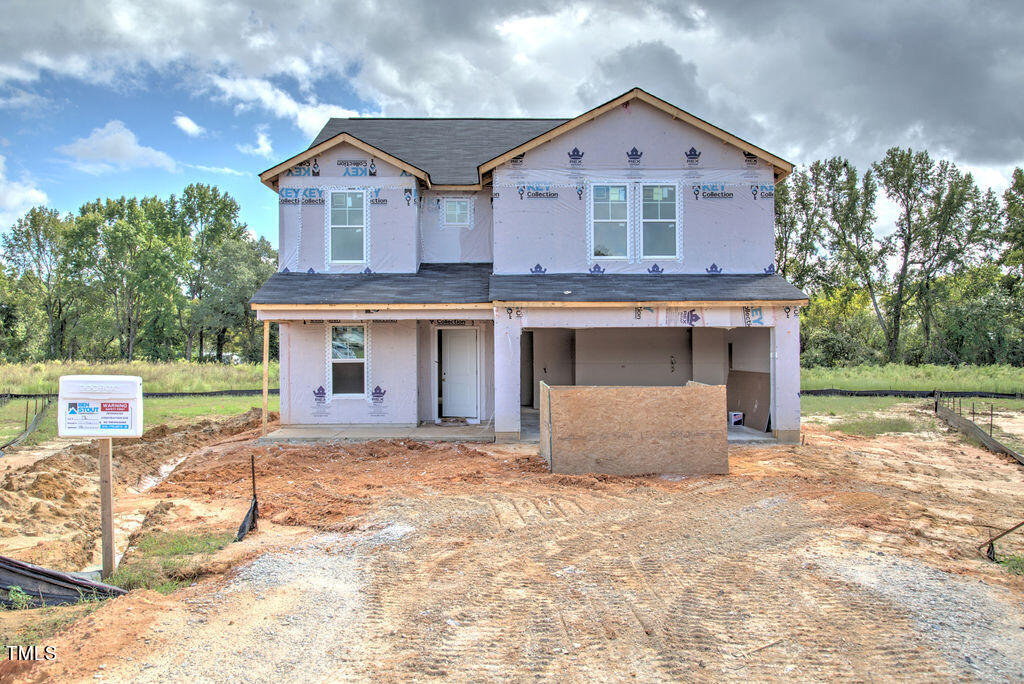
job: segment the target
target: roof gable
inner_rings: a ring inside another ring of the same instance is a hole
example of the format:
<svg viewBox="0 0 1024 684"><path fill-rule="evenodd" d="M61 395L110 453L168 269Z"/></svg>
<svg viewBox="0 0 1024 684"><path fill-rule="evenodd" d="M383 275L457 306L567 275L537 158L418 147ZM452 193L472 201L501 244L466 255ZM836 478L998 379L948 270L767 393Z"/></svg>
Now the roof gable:
<svg viewBox="0 0 1024 684"><path fill-rule="evenodd" d="M776 180L781 180L793 170L792 164L639 88L635 88L620 96L572 119L428 118L331 118L308 149L276 165L260 174L261 181L274 190L277 176L290 168L339 144L347 142L398 167L425 182L428 187L444 189L450 187L480 187L486 175L511 159L548 142L633 100L640 100L671 116L762 160L773 168Z"/></svg>
<svg viewBox="0 0 1024 684"><path fill-rule="evenodd" d="M552 140L623 105L638 99L664 112L673 118L690 125L769 164L774 170L775 180L781 180L792 172L793 167L791 163L685 111L637 87L630 91L593 109L563 123L495 157L480 165L479 172L481 176L512 159Z"/></svg>

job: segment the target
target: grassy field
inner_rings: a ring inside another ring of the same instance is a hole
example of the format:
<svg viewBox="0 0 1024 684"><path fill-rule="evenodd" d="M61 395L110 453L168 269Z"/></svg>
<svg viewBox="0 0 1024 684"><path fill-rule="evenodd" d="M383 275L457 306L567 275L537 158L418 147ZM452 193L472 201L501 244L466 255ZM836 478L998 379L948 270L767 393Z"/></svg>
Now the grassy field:
<svg viewBox="0 0 1024 684"><path fill-rule="evenodd" d="M124 362L120 363L52 362L29 364L0 364L0 393L56 393L59 376L81 374L135 375L142 377L144 392L201 392L230 389L258 389L262 387L262 366L258 364L237 364L173 362ZM276 389L279 369L277 361L270 363L270 385Z"/></svg>
<svg viewBox="0 0 1024 684"><path fill-rule="evenodd" d="M1006 393L1024 393L1024 368L1009 366L969 366L959 367L927 365L913 366L891 364L882 366L855 366L843 368L806 368L801 370L801 389L822 389L835 388L851 390L896 389L912 390L983 391Z"/></svg>
<svg viewBox="0 0 1024 684"><path fill-rule="evenodd" d="M261 406L261 396L215 396L211 397L149 398L144 400L143 422L145 430L161 424L179 424L200 418L238 415L252 408ZM14 400L0 407L0 444L22 431L24 424L25 400ZM39 427L23 444L29 446L54 438L57 432L55 404L44 417ZM270 411L279 411L279 396L273 395L269 399Z"/></svg>

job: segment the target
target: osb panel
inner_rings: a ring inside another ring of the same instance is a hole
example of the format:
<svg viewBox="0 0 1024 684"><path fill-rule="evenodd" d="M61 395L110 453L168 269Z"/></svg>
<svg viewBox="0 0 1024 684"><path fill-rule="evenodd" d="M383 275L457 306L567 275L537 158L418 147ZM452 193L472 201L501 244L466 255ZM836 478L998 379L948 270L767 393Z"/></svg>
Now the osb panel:
<svg viewBox="0 0 1024 684"><path fill-rule="evenodd" d="M733 370L729 372L727 384L727 405L729 411L742 411L744 415L744 425L754 429L764 431L767 425L770 409L770 374L761 372L739 371Z"/></svg>
<svg viewBox="0 0 1024 684"><path fill-rule="evenodd" d="M687 475L724 474L728 472L726 409L726 387L692 384L682 387L553 387L548 394L549 412L541 409L542 449L548 449L547 457L553 472L566 474L601 473L624 475L667 473Z"/></svg>

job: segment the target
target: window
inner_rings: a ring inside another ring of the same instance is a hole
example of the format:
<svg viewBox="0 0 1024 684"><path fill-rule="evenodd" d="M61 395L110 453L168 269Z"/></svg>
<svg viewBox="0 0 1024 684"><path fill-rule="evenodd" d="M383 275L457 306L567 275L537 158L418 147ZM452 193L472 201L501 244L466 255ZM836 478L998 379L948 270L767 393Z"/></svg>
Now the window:
<svg viewBox="0 0 1024 684"><path fill-rule="evenodd" d="M332 395L363 395L365 391L365 327L361 325L352 326L333 326L331 339Z"/></svg>
<svg viewBox="0 0 1024 684"><path fill-rule="evenodd" d="M468 226L470 222L469 211L469 199L447 198L444 203L444 220L443 222L445 226Z"/></svg>
<svg viewBox="0 0 1024 684"><path fill-rule="evenodd" d="M627 189L627 185L593 185L593 258L628 258Z"/></svg>
<svg viewBox="0 0 1024 684"><path fill-rule="evenodd" d="M591 186L589 238L591 251L587 260L615 259L631 261L677 259L679 253L678 236L678 191L675 182L659 182L625 181L613 183L606 182Z"/></svg>
<svg viewBox="0 0 1024 684"><path fill-rule="evenodd" d="M364 192L360 191L331 192L330 241L330 258L332 262L350 262L361 263L364 259L364 235L365 231Z"/></svg>
<svg viewBox="0 0 1024 684"><path fill-rule="evenodd" d="M642 185L642 229L641 240L642 258L674 258L676 254L676 188L671 185Z"/></svg>

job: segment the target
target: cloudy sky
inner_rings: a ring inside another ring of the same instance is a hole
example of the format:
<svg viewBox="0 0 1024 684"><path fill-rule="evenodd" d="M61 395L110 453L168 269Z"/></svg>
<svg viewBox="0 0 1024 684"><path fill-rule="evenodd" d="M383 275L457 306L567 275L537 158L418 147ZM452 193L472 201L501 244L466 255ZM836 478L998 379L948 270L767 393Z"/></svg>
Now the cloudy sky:
<svg viewBox="0 0 1024 684"><path fill-rule="evenodd" d="M276 244L276 199L255 174L306 147L328 116L573 116L636 85L792 161L802 163L839 153L865 166L892 145L921 147L971 169L981 184L1002 190L1014 165L1024 165L1024 27L1019 5L1008 2L849 2L823 3L622 1L489 3L479 1L245 2L195 0L67 3L13 0L0 29L0 231L30 206L42 203L67 211L94 197L177 193L190 182L216 183L240 200L248 226Z"/></svg>

